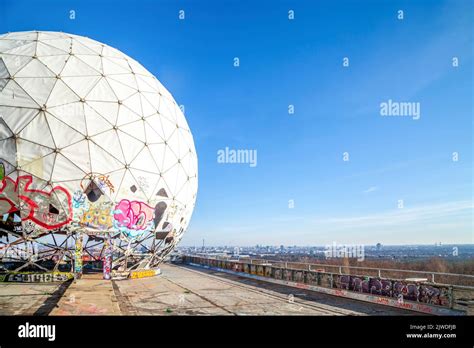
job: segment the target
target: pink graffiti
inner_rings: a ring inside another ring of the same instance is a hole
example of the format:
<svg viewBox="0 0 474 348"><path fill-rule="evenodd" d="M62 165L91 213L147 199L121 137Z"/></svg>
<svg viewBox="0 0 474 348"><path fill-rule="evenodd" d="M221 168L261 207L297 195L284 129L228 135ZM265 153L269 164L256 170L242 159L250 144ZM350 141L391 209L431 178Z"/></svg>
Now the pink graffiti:
<svg viewBox="0 0 474 348"><path fill-rule="evenodd" d="M131 230L144 230L148 227L148 223L153 220L154 216L154 209L146 204L142 202L136 201L130 201L124 198L115 208L114 218L118 223L118 227L125 227Z"/></svg>
<svg viewBox="0 0 474 348"><path fill-rule="evenodd" d="M50 230L59 228L69 223L72 219L72 209L71 196L67 190L59 186L54 187L49 192L41 190L29 189L33 181L32 176L19 176L16 181L6 176L0 183L0 214L9 214L21 210L22 221L30 220L38 225Z"/></svg>

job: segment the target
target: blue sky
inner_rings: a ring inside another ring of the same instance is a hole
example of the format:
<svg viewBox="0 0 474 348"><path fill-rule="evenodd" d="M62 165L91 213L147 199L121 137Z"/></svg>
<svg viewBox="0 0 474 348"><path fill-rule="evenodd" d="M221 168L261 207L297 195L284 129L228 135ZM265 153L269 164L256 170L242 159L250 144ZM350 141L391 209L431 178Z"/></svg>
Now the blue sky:
<svg viewBox="0 0 474 348"><path fill-rule="evenodd" d="M185 105L187 118L195 139L199 160L199 194L191 225L183 240L182 245L216 244L225 245L321 245L335 243L396 244L473 243L472 131L473 101L473 3L469 0L439 1L333 1L93 1L0 1L0 32L31 30L61 31L87 36L115 47L139 61L165 85L179 103ZM407 117L381 117L379 104L388 100L420 103L421 117L417 120ZM217 162L217 151L225 148L257 150L258 165L252 168L247 164L222 164ZM350 58L350 67L342 67L343 57ZM294 115L288 115L288 104L296 106ZM397 10L404 10L404 20L397 20ZM459 67L452 67L452 57L459 57ZM295 20L288 20L289 9L295 10ZM240 57L240 68L233 67L234 57ZM185 10L185 20L178 20L178 11ZM76 11L76 20L69 20L69 10ZM452 160L452 152L460 153L457 163ZM351 160L343 161L343 152L348 152ZM289 200L294 200L294 208L289 209ZM403 200L403 209L398 208L398 200Z"/></svg>

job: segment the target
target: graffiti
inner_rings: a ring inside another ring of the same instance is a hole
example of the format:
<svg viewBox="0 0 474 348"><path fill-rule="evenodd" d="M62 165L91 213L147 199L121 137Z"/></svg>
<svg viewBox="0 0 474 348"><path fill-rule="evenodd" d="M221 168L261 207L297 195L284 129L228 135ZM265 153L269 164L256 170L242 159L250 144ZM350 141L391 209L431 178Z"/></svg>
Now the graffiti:
<svg viewBox="0 0 474 348"><path fill-rule="evenodd" d="M108 230L113 227L113 203L109 201L105 198L92 202L87 199L87 195L79 190L74 193L72 198L74 211L74 223L86 227L103 231Z"/></svg>
<svg viewBox="0 0 474 348"><path fill-rule="evenodd" d="M348 290L350 286L351 278L350 276L346 275L342 276L341 276L339 280L340 282L340 288Z"/></svg>
<svg viewBox="0 0 474 348"><path fill-rule="evenodd" d="M83 213L81 220L81 224L88 227L96 228L102 230L110 229L113 225L112 212L112 208L105 203L104 203L102 207L95 207L91 205L88 210Z"/></svg>
<svg viewBox="0 0 474 348"><path fill-rule="evenodd" d="M121 231L134 237L139 234L153 227L154 211L155 209L142 202L136 201L131 201L124 199L115 207L114 216L115 222L114 220L115 227Z"/></svg>
<svg viewBox="0 0 474 348"><path fill-rule="evenodd" d="M172 203L169 208L169 209L167 217L168 220L172 220L173 219L175 215L180 215L180 214L182 210L181 208L178 212L178 205L177 207L176 203Z"/></svg>
<svg viewBox="0 0 474 348"><path fill-rule="evenodd" d="M100 187L103 188L107 187L110 191L113 194L115 189L109 178L109 176L101 175L98 178Z"/></svg>
<svg viewBox="0 0 474 348"><path fill-rule="evenodd" d="M381 280L374 278L364 277L364 278L356 276L343 275L339 277L339 287L343 289L355 291L360 292L375 294L381 294L383 286Z"/></svg>
<svg viewBox="0 0 474 348"><path fill-rule="evenodd" d="M83 249L83 237L82 233L78 233L76 237L75 247L74 270L76 274L80 277L82 273L83 259L82 261Z"/></svg>
<svg viewBox="0 0 474 348"><path fill-rule="evenodd" d="M143 270L141 271L132 271L130 274L130 278L133 279L148 277L154 276L158 273L154 270Z"/></svg>
<svg viewBox="0 0 474 348"><path fill-rule="evenodd" d="M338 279L334 284L337 288L359 292L372 294L396 298L399 303L404 303L404 300L440 305L445 305L449 304L449 293L448 289L441 287L435 287L430 285L407 283L403 281L392 281L388 279L381 279L374 277L373 278L367 277L363 278L356 276L344 275L340 275Z"/></svg>
<svg viewBox="0 0 474 348"><path fill-rule="evenodd" d="M142 176L138 176L137 178L137 182L139 186L142 190L144 192L148 192L149 188L149 184L148 183L147 178L146 178Z"/></svg>
<svg viewBox="0 0 474 348"><path fill-rule="evenodd" d="M304 282L304 275L302 271L294 271L293 278L294 281L299 282Z"/></svg>
<svg viewBox="0 0 474 348"><path fill-rule="evenodd" d="M108 175L105 175L97 173L89 173L81 180L81 184L80 185L84 193L88 189L86 188L90 186L90 182L97 181L97 187L102 190L106 188L108 188L110 192L111 193L115 192L115 188L111 181L110 180ZM90 181L88 185L84 185L86 181Z"/></svg>
<svg viewBox="0 0 474 348"><path fill-rule="evenodd" d="M382 280L381 281L382 287L381 291L381 295L386 296L392 296L393 292L392 291L392 282L389 280L384 279Z"/></svg>
<svg viewBox="0 0 474 348"><path fill-rule="evenodd" d="M76 209L84 208L86 204L86 197L83 193L82 191L75 191L73 195L73 208Z"/></svg>
<svg viewBox="0 0 474 348"><path fill-rule="evenodd" d="M50 282L62 282L67 281L73 278L73 274L69 272L63 272L41 273L35 273L19 272L14 273L4 274L0 274L0 282L20 282L27 283Z"/></svg>
<svg viewBox="0 0 474 348"><path fill-rule="evenodd" d="M0 162L0 180L3 180L6 175L5 173L6 173L4 164Z"/></svg>
<svg viewBox="0 0 474 348"><path fill-rule="evenodd" d="M62 187L58 186L54 187L49 192L41 190L31 189L30 187L33 181L32 176L21 176L15 181L9 177L5 177L2 181L0 191L0 213L5 214L15 213L21 210L22 221L29 220L46 229L51 230L59 228L69 223L72 219L72 206L71 197L68 191Z"/></svg>
<svg viewBox="0 0 474 348"><path fill-rule="evenodd" d="M369 292L372 294L381 294L382 286L382 284L380 280L378 279L370 279L369 284Z"/></svg>
<svg viewBox="0 0 474 348"><path fill-rule="evenodd" d="M421 285L419 291L420 289L419 295L419 301L422 302L431 304L444 305L446 301L447 293L447 291L443 291L438 288L432 287L434 286L429 286Z"/></svg>
<svg viewBox="0 0 474 348"><path fill-rule="evenodd" d="M41 233L41 231L38 231L37 227L33 222L29 221L25 221L23 224L23 231L32 237L34 237L33 233L34 234L37 233Z"/></svg>
<svg viewBox="0 0 474 348"><path fill-rule="evenodd" d="M112 270L111 273L111 279L119 280L123 280L128 278L130 274L129 272L124 271L120 271Z"/></svg>
<svg viewBox="0 0 474 348"><path fill-rule="evenodd" d="M270 267L264 267L264 274L266 277L270 277L271 275L272 268ZM238 269L238 267L234 267L237 269Z"/></svg>
<svg viewBox="0 0 474 348"><path fill-rule="evenodd" d="M414 284L407 284L400 281L394 284L393 289L393 293L397 298L399 295L403 295L403 299L414 301L417 301L419 296L419 292L418 287Z"/></svg>
<svg viewBox="0 0 474 348"><path fill-rule="evenodd" d="M112 247L111 242L110 235L108 235L104 242L104 247L103 268L103 279L107 280L111 279L112 257Z"/></svg>
<svg viewBox="0 0 474 348"><path fill-rule="evenodd" d="M17 211L13 213L7 213L3 214L0 210L0 224L4 230L5 229L6 229L13 232L19 232L21 233L23 231L21 222L22 222L19 211Z"/></svg>
<svg viewBox="0 0 474 348"><path fill-rule="evenodd" d="M72 198L74 211L74 223L82 226L100 230L107 230L113 227L113 203L107 200L105 196L102 200L97 199L93 202L88 199L86 194L79 190L74 193Z"/></svg>

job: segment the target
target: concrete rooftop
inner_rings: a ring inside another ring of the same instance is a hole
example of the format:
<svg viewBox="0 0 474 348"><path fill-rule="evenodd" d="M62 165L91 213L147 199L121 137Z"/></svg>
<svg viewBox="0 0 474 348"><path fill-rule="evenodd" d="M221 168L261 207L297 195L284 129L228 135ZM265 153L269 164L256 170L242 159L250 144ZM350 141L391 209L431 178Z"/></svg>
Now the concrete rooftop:
<svg viewBox="0 0 474 348"><path fill-rule="evenodd" d="M0 283L0 315L187 315L407 315L415 313L404 310L288 287L198 268L165 264L162 267L162 275L148 278L116 281L104 281L101 274L90 274L75 282L62 284Z"/></svg>

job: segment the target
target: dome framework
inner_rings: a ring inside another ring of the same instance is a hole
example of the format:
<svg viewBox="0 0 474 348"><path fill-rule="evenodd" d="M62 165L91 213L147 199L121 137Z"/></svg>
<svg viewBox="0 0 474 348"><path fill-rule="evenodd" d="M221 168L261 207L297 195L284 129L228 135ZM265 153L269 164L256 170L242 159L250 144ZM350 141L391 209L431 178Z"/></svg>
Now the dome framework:
<svg viewBox="0 0 474 348"><path fill-rule="evenodd" d="M0 272L41 272L74 271L81 274L83 261L95 261L104 265L105 272L113 276L128 276L132 270L154 270L180 240L189 223L197 194L197 158L192 135L184 115L174 99L158 80L136 61L116 49L84 37L57 32L21 32L0 35L0 262Z"/></svg>

